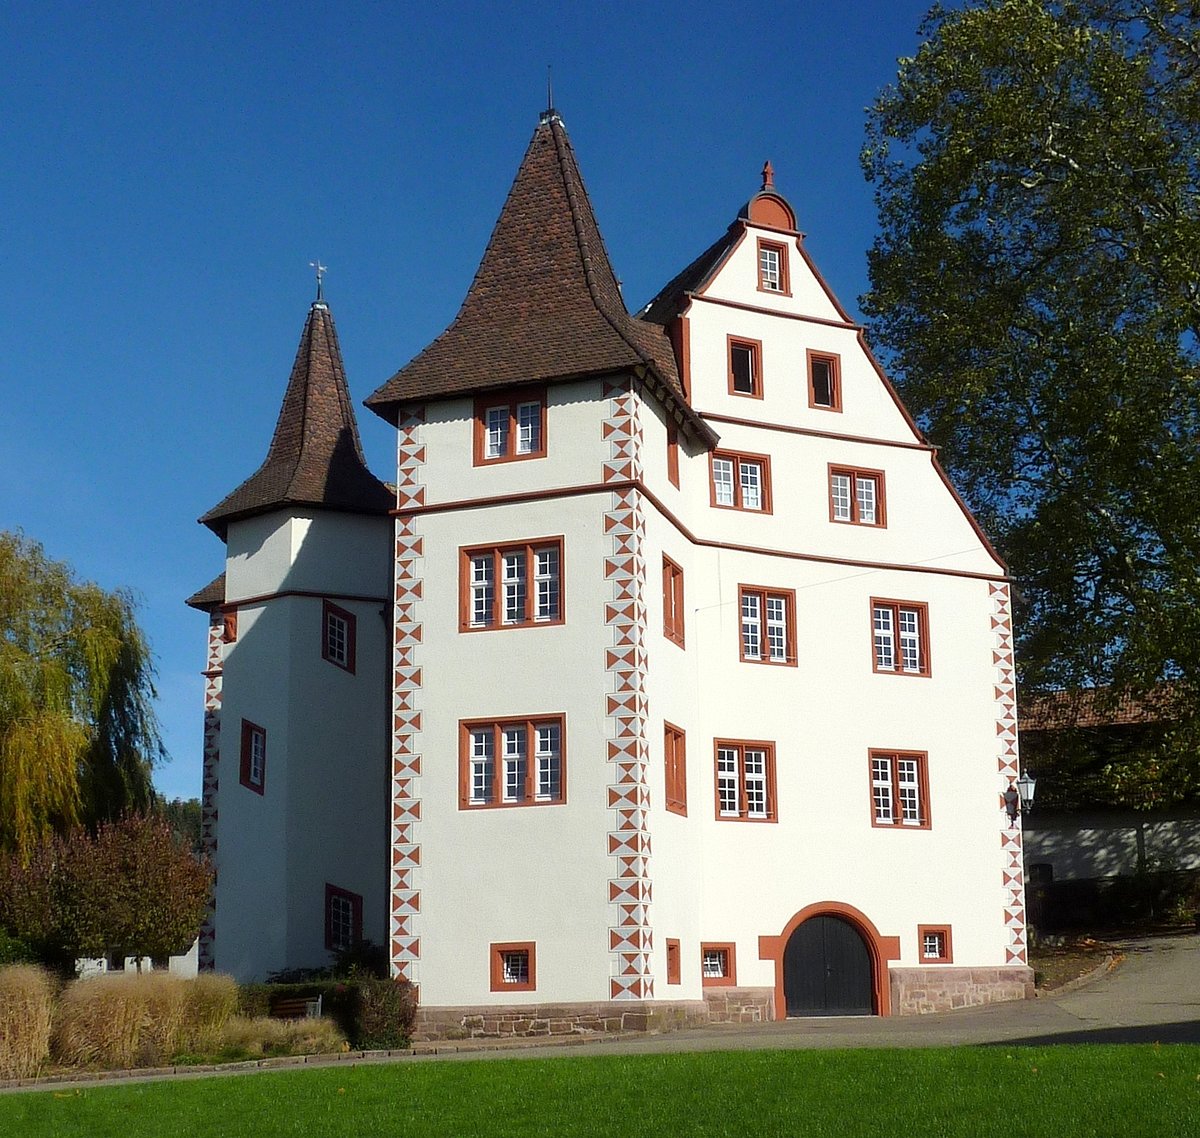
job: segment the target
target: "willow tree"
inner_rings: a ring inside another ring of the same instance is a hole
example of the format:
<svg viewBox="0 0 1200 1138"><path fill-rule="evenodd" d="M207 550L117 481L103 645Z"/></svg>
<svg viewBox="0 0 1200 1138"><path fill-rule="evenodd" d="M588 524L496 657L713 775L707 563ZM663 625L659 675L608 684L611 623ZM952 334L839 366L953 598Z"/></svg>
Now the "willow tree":
<svg viewBox="0 0 1200 1138"><path fill-rule="evenodd" d="M870 255L871 290L863 300L874 341L952 474L1007 556L1018 585L1020 678L1026 689L1098 686L1137 691L1174 680L1181 721L1194 714L1200 685L1200 447L1200 4L1195 0L978 0L953 9L933 8L921 30L924 43L870 110L863 164L876 189L881 229ZM1158 800L1196 787L1197 730L1181 725L1171 783ZM1166 769L1154 759L1142 774L1152 781Z"/></svg>
<svg viewBox="0 0 1200 1138"><path fill-rule="evenodd" d="M136 622L132 600L125 591L110 592L77 579L67 564L49 559L39 544L10 533L0 533L0 847L23 857L45 836L81 823L93 826L131 809L144 810L152 800L151 767L163 754L154 707L153 668L147 643Z"/></svg>

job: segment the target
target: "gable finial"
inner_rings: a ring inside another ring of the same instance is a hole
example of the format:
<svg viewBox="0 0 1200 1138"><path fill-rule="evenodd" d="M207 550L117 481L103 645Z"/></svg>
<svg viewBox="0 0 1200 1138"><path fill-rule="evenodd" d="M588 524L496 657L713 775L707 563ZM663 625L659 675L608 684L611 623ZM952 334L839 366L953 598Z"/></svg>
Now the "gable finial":
<svg viewBox="0 0 1200 1138"><path fill-rule="evenodd" d="M766 191L774 188L774 172L773 167L769 159L764 162L762 170L762 183L761 190Z"/></svg>
<svg viewBox="0 0 1200 1138"><path fill-rule="evenodd" d="M316 280L316 297L314 303L324 305L323 288L323 276L327 272L327 268L318 259L308 263L315 270Z"/></svg>

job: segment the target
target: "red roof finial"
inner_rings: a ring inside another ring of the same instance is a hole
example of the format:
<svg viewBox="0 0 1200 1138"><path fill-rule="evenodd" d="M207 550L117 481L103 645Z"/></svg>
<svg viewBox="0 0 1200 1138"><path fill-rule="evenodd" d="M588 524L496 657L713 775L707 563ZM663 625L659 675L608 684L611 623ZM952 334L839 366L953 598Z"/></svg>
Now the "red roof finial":
<svg viewBox="0 0 1200 1138"><path fill-rule="evenodd" d="M762 178L763 180L761 190L766 191L774 188L774 172L773 167L769 159L764 162L762 170Z"/></svg>

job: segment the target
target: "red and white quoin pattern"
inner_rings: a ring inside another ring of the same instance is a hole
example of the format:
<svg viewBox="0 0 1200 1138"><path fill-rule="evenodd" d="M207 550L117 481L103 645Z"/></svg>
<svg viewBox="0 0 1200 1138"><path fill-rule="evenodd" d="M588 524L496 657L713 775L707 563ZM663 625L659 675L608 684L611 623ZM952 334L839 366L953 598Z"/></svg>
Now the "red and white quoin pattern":
<svg viewBox="0 0 1200 1138"><path fill-rule="evenodd" d="M614 490L602 524L612 543L604 568L613 593L605 605L605 622L612 630L612 647L605 649L605 667L612 687L605 697L605 714L611 726L606 756L612 770L606 801L612 814L613 828L607 835L607 849L616 875L608 881L608 900L613 909L613 923L609 930L609 950L615 956L609 996L615 1001L653 998L652 931L649 916L651 885L648 866L650 853L646 679L645 526L639 491L625 484ZM602 425L603 438L610 443L610 458L603 463L602 482L615 484L641 482L641 429L637 419L637 399L629 381L605 383L604 395L610 402L609 415Z"/></svg>
<svg viewBox="0 0 1200 1138"><path fill-rule="evenodd" d="M991 582L988 587L992 604L991 627L996 639L992 658L998 672L994 690L997 707L996 727L1000 781L1000 803L1003 817L1001 835L1003 858L1003 901L1004 921L1009 939L1005 953L1005 964L1027 964L1022 844L1020 820L1010 824L1003 796L1019 776L1019 763L1015 673L1010 593L1008 584Z"/></svg>
<svg viewBox="0 0 1200 1138"><path fill-rule="evenodd" d="M215 607L209 613L207 664L204 674L205 681L201 805L201 850L215 870L217 850L217 804L223 664L225 645L224 637L225 619L221 609ZM215 966L215 934L216 882L214 877L206 914L199 936L198 951L198 967L203 970L212 970Z"/></svg>
<svg viewBox="0 0 1200 1138"><path fill-rule="evenodd" d="M417 603L423 595L422 568L423 540L416 532L416 517L401 515L395 519L395 543L390 858L389 940L392 977L416 983L421 944L414 925L420 910L420 893L416 879L420 864L420 850L415 829L421 810L418 782L422 770L417 741L422 725L418 704L422 681L415 654L422 639L422 627L416 618ZM421 407L403 410L398 417L398 509L424 505L425 490L418 480L426 455L420 432L426 418Z"/></svg>

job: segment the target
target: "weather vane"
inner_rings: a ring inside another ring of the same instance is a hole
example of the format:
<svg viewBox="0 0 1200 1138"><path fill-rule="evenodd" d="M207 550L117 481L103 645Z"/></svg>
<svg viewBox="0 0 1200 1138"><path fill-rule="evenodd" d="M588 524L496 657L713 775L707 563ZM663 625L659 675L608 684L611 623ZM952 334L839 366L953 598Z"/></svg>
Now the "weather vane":
<svg viewBox="0 0 1200 1138"><path fill-rule="evenodd" d="M324 266L319 259L308 263L315 270L317 287L316 296L316 302L323 302L323 277L327 270L327 266Z"/></svg>

